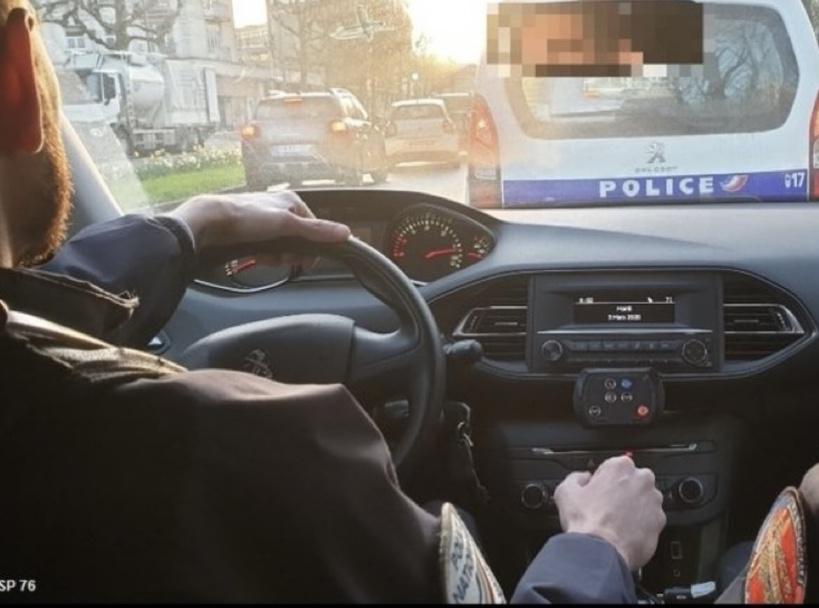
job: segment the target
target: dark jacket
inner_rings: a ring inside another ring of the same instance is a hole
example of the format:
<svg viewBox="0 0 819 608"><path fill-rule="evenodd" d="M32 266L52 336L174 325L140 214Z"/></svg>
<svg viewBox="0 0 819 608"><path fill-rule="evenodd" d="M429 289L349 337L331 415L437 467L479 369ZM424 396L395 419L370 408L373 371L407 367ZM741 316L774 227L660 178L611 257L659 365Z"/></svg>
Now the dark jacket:
<svg viewBox="0 0 819 608"><path fill-rule="evenodd" d="M341 386L292 387L229 371L172 372L102 389L91 387L71 365L0 327L0 453L5 463L0 518L5 524L0 560L3 578L37 579L36 596L0 596L7 600L250 601L442 601L441 520L423 511L400 490L382 434L351 395ZM0 298L14 310L32 313L102 338L141 345L163 326L176 307L195 268L194 245L188 232L174 220L127 217L80 232L46 267L36 270L0 270ZM513 599L528 602L635 602L632 578L621 558L610 544L587 536L562 535L550 540L524 577ZM97 287L66 278L63 274L94 283Z"/></svg>

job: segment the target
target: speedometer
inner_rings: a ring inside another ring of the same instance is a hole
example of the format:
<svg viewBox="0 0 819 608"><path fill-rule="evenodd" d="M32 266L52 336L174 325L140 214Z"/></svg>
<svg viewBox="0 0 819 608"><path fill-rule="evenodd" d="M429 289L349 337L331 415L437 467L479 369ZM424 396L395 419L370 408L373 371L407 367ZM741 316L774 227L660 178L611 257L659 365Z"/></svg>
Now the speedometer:
<svg viewBox="0 0 819 608"><path fill-rule="evenodd" d="M389 236L389 253L392 260L412 279L425 282L431 282L459 270L464 267L465 249L462 237L454 225L452 219L433 210L408 215L395 226Z"/></svg>

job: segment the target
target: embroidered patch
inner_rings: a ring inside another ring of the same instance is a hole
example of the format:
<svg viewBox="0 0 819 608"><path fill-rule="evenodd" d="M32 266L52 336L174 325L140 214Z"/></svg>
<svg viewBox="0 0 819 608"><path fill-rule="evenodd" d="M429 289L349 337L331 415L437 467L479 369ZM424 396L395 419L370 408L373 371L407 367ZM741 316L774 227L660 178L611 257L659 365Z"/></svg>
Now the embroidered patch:
<svg viewBox="0 0 819 608"><path fill-rule="evenodd" d="M472 536L456 510L451 504L445 504L442 510L439 546L439 567L445 595L445 604L505 604L506 602L501 588Z"/></svg>
<svg viewBox="0 0 819 608"><path fill-rule="evenodd" d="M806 523L798 491L793 488L788 488L778 498L763 525L755 544L745 584L745 604L803 604L805 600L807 577Z"/></svg>

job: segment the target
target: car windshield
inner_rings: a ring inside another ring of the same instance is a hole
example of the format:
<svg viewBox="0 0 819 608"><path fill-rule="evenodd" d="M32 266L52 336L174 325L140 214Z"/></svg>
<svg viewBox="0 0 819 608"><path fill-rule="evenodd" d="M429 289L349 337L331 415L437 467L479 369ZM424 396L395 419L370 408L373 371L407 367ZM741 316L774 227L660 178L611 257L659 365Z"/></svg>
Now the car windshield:
<svg viewBox="0 0 819 608"><path fill-rule="evenodd" d="M37 0L45 41L58 71L65 113L125 211L161 212L198 193L323 188L399 189L434 194L480 208L514 209L651 204L810 202L819 200L819 0L685 0L501 2L478 0L163 0L147 11L135 0L90 5L80 0Z"/></svg>

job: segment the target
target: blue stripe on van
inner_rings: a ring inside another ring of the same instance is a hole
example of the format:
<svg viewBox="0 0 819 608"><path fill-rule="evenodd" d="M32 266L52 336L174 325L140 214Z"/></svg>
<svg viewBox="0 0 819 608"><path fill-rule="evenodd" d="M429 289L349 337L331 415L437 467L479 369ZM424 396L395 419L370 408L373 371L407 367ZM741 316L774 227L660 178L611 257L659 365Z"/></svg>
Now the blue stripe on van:
<svg viewBox="0 0 819 608"><path fill-rule="evenodd" d="M505 208L539 207L577 203L609 203L695 200L713 202L740 200L756 200L768 202L804 202L809 200L809 172L801 168L792 171L734 174L720 174L572 180L510 180L504 182L504 192Z"/></svg>

